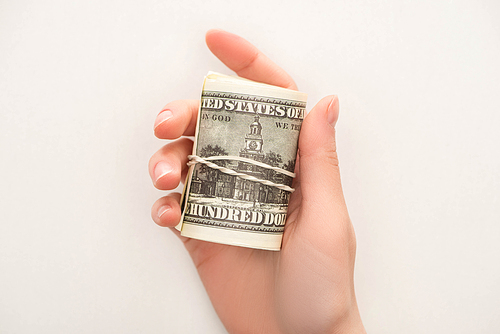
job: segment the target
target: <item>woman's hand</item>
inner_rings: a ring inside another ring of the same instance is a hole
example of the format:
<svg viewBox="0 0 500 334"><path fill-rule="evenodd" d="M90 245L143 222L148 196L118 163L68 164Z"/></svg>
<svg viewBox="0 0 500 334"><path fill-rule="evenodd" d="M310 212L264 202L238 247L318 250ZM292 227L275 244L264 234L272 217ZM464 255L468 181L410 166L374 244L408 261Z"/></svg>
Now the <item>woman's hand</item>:
<svg viewBox="0 0 500 334"><path fill-rule="evenodd" d="M354 290L353 277L356 245L354 232L343 197L335 140L335 125L340 107L336 96L329 96L322 99L309 113L303 121L299 141L299 151L294 186L296 190L291 196L281 252L273 252L218 244L182 237L176 230L171 229L180 237L191 256L216 311L229 333L301 333L365 333L358 310ZM192 140L180 136L194 136L199 100L184 100L168 103L155 121L155 135L162 139L178 139L163 147L150 159L149 170L155 186L162 190L173 190L185 178L187 171L187 155L192 153ZM240 76L256 81L296 90L296 85L289 75L243 38L220 30L212 30L207 33L206 42L211 51L225 64ZM179 194L171 194L158 200L152 207L152 218L158 225L172 227L180 221Z"/></svg>

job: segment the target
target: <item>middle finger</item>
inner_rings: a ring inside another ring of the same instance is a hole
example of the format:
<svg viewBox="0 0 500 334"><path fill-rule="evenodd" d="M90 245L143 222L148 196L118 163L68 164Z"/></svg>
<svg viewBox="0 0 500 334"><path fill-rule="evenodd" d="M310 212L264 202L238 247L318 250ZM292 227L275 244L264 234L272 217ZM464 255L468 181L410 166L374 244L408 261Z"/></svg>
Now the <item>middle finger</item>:
<svg viewBox="0 0 500 334"><path fill-rule="evenodd" d="M182 136L194 136L198 112L199 104L199 100L177 100L167 104L158 115L155 121L154 130L156 136L161 139L176 139Z"/></svg>

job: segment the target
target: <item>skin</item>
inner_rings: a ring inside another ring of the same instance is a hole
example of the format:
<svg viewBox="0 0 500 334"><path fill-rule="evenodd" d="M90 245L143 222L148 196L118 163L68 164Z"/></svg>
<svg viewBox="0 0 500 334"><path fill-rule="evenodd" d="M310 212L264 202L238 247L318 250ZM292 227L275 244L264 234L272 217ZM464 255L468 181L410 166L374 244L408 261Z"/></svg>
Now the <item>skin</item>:
<svg viewBox="0 0 500 334"><path fill-rule="evenodd" d="M356 245L354 232L347 210L342 190L335 141L335 124L338 118L339 104L336 96L326 96L309 113L304 120L299 139L299 149L294 186L296 190L291 196L281 252L258 250L212 243L181 237L176 230L172 229L180 238L191 256L214 307L229 333L365 333L356 302L353 279ZM199 102L195 100L178 100L166 105L155 121L155 134L158 138L174 140L155 153L150 160L149 171L155 186L162 190L173 190L185 177L187 170L187 155L191 153L193 143L190 139L178 137L194 135ZM291 77L250 43L239 36L218 30L211 30L206 35L206 43L213 54L238 75L252 80L292 89L298 89ZM173 193L159 199L152 207L152 218L159 226L174 227L180 219L179 194Z"/></svg>

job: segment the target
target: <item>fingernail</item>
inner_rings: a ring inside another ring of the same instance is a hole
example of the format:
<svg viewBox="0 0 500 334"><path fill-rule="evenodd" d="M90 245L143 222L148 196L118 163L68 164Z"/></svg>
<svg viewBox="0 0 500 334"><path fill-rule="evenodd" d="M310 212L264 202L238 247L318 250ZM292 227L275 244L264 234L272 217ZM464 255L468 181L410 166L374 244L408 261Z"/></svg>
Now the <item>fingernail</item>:
<svg viewBox="0 0 500 334"><path fill-rule="evenodd" d="M172 171L173 169L173 167L168 163L164 161L159 161L161 162L158 162L154 169L155 183L161 178Z"/></svg>
<svg viewBox="0 0 500 334"><path fill-rule="evenodd" d="M167 212L171 210L171 206L167 205L164 205L160 207L158 211L158 218L162 218L160 217L165 214Z"/></svg>
<svg viewBox="0 0 500 334"><path fill-rule="evenodd" d="M333 96L332 100L329 105L328 107L327 114L327 119L329 124L334 127L336 124L338 117L338 98L337 96Z"/></svg>
<svg viewBox="0 0 500 334"><path fill-rule="evenodd" d="M172 111L168 109L166 109L161 112L160 112L155 121L154 127L155 129L161 124L171 118L173 115Z"/></svg>

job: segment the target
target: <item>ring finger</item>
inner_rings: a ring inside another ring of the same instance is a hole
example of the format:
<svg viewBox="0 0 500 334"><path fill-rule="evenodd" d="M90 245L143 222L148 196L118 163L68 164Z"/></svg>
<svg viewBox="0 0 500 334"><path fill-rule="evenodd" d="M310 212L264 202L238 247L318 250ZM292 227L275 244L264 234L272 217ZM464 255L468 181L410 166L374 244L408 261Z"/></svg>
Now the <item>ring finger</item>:
<svg viewBox="0 0 500 334"><path fill-rule="evenodd" d="M182 138L164 146L152 156L149 162L149 172L152 180L155 187L161 190L171 190L176 188L179 184L181 180L187 174L187 156L192 152L193 140L186 138Z"/></svg>

